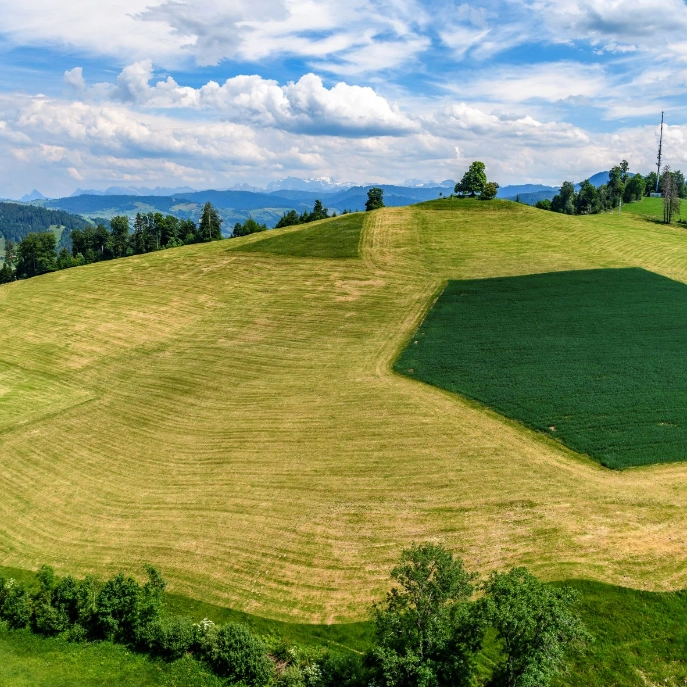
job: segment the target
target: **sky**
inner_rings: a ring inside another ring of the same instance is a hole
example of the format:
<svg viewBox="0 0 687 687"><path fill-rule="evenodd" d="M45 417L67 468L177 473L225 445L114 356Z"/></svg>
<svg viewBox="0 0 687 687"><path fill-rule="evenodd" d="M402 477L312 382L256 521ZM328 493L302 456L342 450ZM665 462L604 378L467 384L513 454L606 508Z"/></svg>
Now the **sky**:
<svg viewBox="0 0 687 687"><path fill-rule="evenodd" d="M687 10L684 0L488 0L472 3L430 0L72 0L66 3L44 0L0 0L0 197L18 197L34 188L53 198L70 194L78 187L99 189L115 185L227 188L240 183L258 186L289 176L361 183L399 183L460 178L473 159L485 161L489 178L501 183L542 183L559 186L564 180L580 181L627 158L633 171L646 173L655 168L661 110L665 111L664 160L675 169L687 170Z"/></svg>

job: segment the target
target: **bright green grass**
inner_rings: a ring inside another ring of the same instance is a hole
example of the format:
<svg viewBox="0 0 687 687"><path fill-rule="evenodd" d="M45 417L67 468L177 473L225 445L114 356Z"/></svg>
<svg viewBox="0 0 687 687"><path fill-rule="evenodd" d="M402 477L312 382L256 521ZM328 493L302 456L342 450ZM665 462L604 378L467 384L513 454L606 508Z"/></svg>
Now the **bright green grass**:
<svg viewBox="0 0 687 687"><path fill-rule="evenodd" d="M395 369L418 379L477 400L596 459L612 469L687 459L687 367L683 364L687 349L687 286L642 269L631 268L548 273L517 277L450 282L397 362Z"/></svg>
<svg viewBox="0 0 687 687"><path fill-rule="evenodd" d="M571 658L568 672L556 682L561 687L640 687L647 684L682 685L687 675L687 596L686 592L654 593L624 588L591 581L573 580L564 583L577 589L580 594L577 610L594 638L584 654ZM187 659L170 664L152 660L110 643L71 644L60 639L45 639L25 631L8 631L0 625L0 683L3 687L112 685L188 687L213 687L223 684L204 670L197 662ZM203 603L180 596L169 596L167 604L168 612L190 615L197 619L207 617L217 622L247 622L259 635L280 635L289 643L327 646L336 651L351 649L363 653L372 643L372 625L367 622L329 626L281 623ZM499 653L493 637L488 634L483 651L478 660L480 684L487 679ZM25 571L3 568L0 572L31 584L34 574Z"/></svg>
<svg viewBox="0 0 687 687"><path fill-rule="evenodd" d="M325 625L318 624L290 623L268 619L196 600L184 596L171 594L167 596L166 609L169 614L190 616L196 621L207 618L218 624L237 622L246 624L256 633L263 636L276 635L293 644L328 647L339 652L350 652L357 653L364 652L372 641L372 628L369 622L346 623Z"/></svg>
<svg viewBox="0 0 687 687"><path fill-rule="evenodd" d="M594 639L584 654L570 661L570 672L558 683L567 687L630 687L648 685L684 685L687 681L687 596L686 592L660 593L646 592L587 581L573 581L565 583L577 589L581 595L577 609Z"/></svg>
<svg viewBox="0 0 687 687"><path fill-rule="evenodd" d="M238 249L242 251L267 253L295 257L335 258L356 258L359 254L360 235L365 217L365 213L353 213L331 220L314 223L310 226L300 226L284 233L279 233L273 236L268 235L261 240L241 245Z"/></svg>
<svg viewBox="0 0 687 687"><path fill-rule="evenodd" d="M32 634L28 631L9 631L0 622L0 686L5 687L120 687L219 687L225 683L211 674L196 661L185 659L169 664L159 661L154 661L130 651L124 647L105 642L100 643L74 644L58 638L43 638Z"/></svg>
<svg viewBox="0 0 687 687"><path fill-rule="evenodd" d="M622 205L622 213L627 213L640 216L650 220L663 220L663 198L656 198L646 197L641 200Z"/></svg>

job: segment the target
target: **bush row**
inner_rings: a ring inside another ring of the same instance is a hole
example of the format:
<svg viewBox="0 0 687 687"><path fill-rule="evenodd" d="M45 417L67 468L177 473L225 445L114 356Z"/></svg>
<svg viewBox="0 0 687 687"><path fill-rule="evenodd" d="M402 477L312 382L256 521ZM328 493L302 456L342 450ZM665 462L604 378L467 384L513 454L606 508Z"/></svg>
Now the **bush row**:
<svg viewBox="0 0 687 687"><path fill-rule="evenodd" d="M37 586L30 588L13 580L0 579L0 618L13 629L28 628L43 635L61 635L73 641L110 640L170 661L190 655L206 664L229 683L253 687L454 687L474 685L476 659L490 627L502 657L494 665L490 685L514 687L546 687L564 667L569 652L581 647L589 637L572 609L577 596L571 590L545 585L523 568L493 574L481 583L442 545L422 544L403 551L400 563L390 572L395 586L372 611L377 640L364 656L336 654L322 647L292 647L276 637L259 638L245 624L231 623L219 626L206 619L198 623L187 617L164 615L163 608L166 584L157 568L146 566L147 580L142 584L120 573L101 584L91 577L78 580L70 576L59 579L51 568L43 566L36 575Z"/></svg>

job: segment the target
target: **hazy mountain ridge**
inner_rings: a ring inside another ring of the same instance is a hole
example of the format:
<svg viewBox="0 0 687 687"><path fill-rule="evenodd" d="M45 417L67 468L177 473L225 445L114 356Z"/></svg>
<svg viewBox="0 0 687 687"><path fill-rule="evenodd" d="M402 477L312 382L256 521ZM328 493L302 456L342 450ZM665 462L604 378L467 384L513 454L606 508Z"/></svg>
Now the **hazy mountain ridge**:
<svg viewBox="0 0 687 687"><path fill-rule="evenodd" d="M250 216L273 227L282 214L291 210L299 212L312 209L315 200L320 200L332 212L363 210L367 199L367 191L374 186L383 188L385 205L398 207L434 199L453 192L454 180L444 180L433 185L414 179L407 180L404 185L380 184L353 185L324 178L303 180L295 177L289 177L277 182L272 182L262 189L243 184L227 189L194 190L189 187L111 187L105 190L86 191L79 189L69 197L50 200L35 190L24 198L32 197L31 203L52 209L58 209L89 218L100 217L110 218L118 214L125 214L133 218L138 212L160 212L184 218L197 219L204 202L213 202L225 223L225 232L230 233L234 223L244 221ZM500 187L498 194L499 199L515 200L532 205L543 199L552 199L559 191L560 187L540 184L514 184ZM609 171L593 174L589 179L596 187L608 182Z"/></svg>

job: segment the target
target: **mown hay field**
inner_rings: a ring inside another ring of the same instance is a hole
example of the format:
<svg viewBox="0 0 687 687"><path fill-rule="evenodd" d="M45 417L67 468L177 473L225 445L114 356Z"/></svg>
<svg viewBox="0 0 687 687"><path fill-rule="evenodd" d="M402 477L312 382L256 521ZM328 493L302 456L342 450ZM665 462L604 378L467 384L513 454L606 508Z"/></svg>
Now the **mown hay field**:
<svg viewBox="0 0 687 687"><path fill-rule="evenodd" d="M394 373L391 365L447 281L582 269L638 267L687 283L687 233L630 215L567 217L512 203L444 200L407 208L389 208L364 216L358 257L302 257L239 248L305 230L300 227L82 267L0 287L0 564L29 569L47 562L59 571L105 575L150 561L162 568L176 592L263 616L302 622L354 621L366 617L370 603L387 589L389 568L410 541L442 539L479 572L524 563L546 579L585 577L653 590L680 588L687 583L684 555L687 518L687 463L613 472L539 434L459 396ZM28 394L35 412L25 416Z"/></svg>
<svg viewBox="0 0 687 687"><path fill-rule="evenodd" d="M567 271L512 277L450 282L394 366L396 371L474 399L553 438L611 468L625 468L687 459L687 294L687 285L639 268Z"/></svg>

